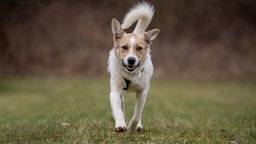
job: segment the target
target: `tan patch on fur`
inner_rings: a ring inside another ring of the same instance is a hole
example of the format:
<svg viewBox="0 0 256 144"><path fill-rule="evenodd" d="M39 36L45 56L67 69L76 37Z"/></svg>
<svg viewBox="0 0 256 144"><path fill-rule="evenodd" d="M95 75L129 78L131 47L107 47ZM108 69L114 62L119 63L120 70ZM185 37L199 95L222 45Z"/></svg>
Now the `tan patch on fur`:
<svg viewBox="0 0 256 144"><path fill-rule="evenodd" d="M123 33L120 40L115 41L115 47L116 47L115 51L118 56L123 59L125 59L126 56L129 52L132 47L133 49L133 54L135 54L141 62L142 58L143 59L147 52L149 45L145 40L144 35L140 35L132 33L126 34L128 33ZM135 40L135 41L133 45L131 45L130 40L132 36ZM139 48L140 47L143 49L139 50ZM127 49L125 48L126 46L127 48Z"/></svg>

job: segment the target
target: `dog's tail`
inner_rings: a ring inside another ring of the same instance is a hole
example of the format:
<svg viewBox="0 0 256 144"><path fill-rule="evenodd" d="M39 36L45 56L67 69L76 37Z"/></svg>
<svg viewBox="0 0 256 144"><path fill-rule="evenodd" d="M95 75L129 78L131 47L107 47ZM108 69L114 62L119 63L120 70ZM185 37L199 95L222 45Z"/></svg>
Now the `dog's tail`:
<svg viewBox="0 0 256 144"><path fill-rule="evenodd" d="M144 33L146 29L151 21L152 18L154 14L154 10L153 6L145 2L143 2L134 6L126 15L123 21L122 27L123 29L127 29L134 23L138 20L137 24L133 32L134 33Z"/></svg>

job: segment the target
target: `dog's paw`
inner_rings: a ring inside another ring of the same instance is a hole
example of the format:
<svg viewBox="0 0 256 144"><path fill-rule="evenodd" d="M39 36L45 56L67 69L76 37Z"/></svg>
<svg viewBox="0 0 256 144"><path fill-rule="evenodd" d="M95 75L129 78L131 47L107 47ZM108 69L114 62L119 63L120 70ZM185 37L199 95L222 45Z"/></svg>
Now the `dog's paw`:
<svg viewBox="0 0 256 144"><path fill-rule="evenodd" d="M136 128L136 132L138 132L142 131L142 126L141 128L140 126Z"/></svg>
<svg viewBox="0 0 256 144"><path fill-rule="evenodd" d="M135 127L137 128L128 127L128 131L131 132L138 132L142 131L142 127Z"/></svg>
<svg viewBox="0 0 256 144"><path fill-rule="evenodd" d="M143 129L142 128L141 122L136 122L138 121L131 120L128 126L128 131L131 132L139 132Z"/></svg>
<svg viewBox="0 0 256 144"><path fill-rule="evenodd" d="M115 132L123 132L127 131L127 128L125 127L116 127L115 130Z"/></svg>

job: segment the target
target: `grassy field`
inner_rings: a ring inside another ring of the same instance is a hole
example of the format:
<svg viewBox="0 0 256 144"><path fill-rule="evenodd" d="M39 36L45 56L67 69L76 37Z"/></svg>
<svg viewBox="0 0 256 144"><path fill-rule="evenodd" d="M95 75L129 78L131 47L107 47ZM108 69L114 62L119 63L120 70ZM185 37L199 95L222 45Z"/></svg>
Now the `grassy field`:
<svg viewBox="0 0 256 144"><path fill-rule="evenodd" d="M255 83L221 82L190 81L152 80L151 89L145 107L143 115L143 131L135 133L114 133L114 122L112 118L109 99L109 82L108 78L16 78L2 78L0 81L0 143L229 143L233 144L240 143L256 143L256 88ZM133 111L134 99L134 95L130 94L126 96L126 104L127 122L131 118Z"/></svg>

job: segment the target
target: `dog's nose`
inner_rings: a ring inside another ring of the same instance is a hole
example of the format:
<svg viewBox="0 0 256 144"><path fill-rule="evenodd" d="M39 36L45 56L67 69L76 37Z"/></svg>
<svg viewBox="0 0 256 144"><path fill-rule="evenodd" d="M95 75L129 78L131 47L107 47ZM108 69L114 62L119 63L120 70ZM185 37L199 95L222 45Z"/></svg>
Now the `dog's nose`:
<svg viewBox="0 0 256 144"><path fill-rule="evenodd" d="M127 60L129 65L134 65L136 61L137 60L133 57L128 57L128 59Z"/></svg>

